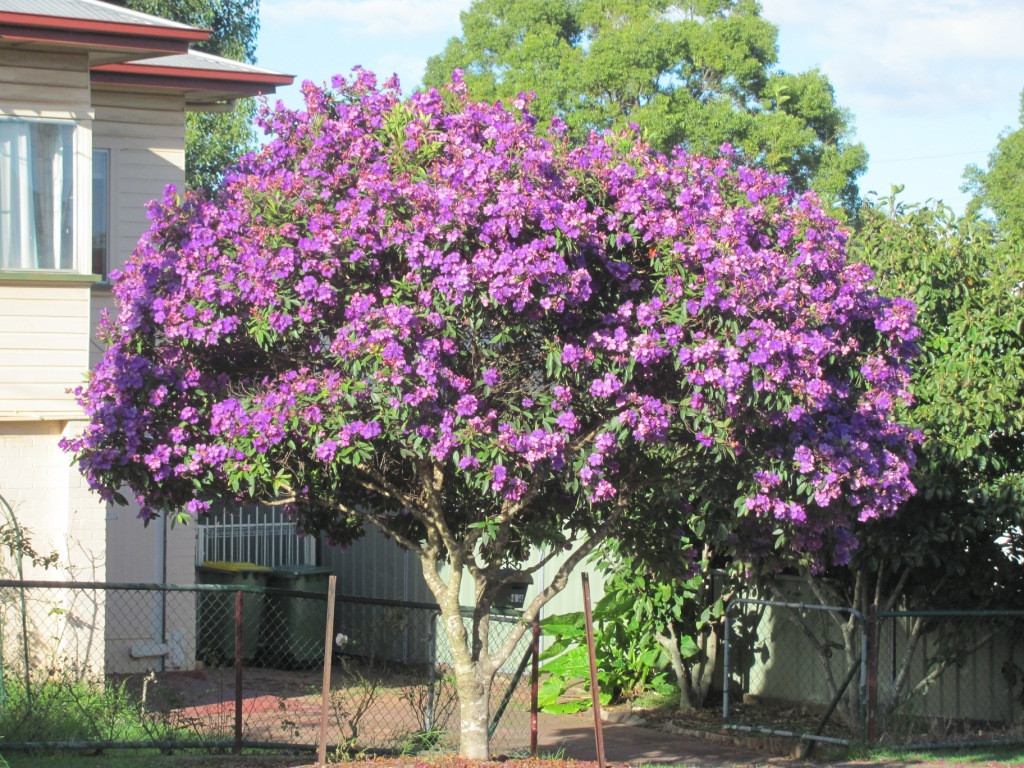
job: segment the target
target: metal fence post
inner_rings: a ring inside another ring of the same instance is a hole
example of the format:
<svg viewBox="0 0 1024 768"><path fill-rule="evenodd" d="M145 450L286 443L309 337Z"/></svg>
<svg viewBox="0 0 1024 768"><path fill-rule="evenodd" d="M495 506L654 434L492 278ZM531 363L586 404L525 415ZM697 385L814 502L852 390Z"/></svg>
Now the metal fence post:
<svg viewBox="0 0 1024 768"><path fill-rule="evenodd" d="M535 618L532 624L532 651L531 686L530 753L532 757L537 757L538 741L539 679L540 627L539 620Z"/></svg>
<svg viewBox="0 0 1024 768"><path fill-rule="evenodd" d="M234 754L240 754L242 749L242 720L243 686L243 594L240 590L235 592L234 609L234 654L235 688L234 717L234 735L233 750Z"/></svg>
<svg viewBox="0 0 1024 768"><path fill-rule="evenodd" d="M334 636L334 625L336 590L336 584L337 578L335 574L331 574L328 579L325 625L325 640L321 697L321 705L317 759L317 765L322 768L326 765L327 731L331 683Z"/></svg>
<svg viewBox="0 0 1024 768"><path fill-rule="evenodd" d="M727 722L729 718L729 714L730 702L729 698L730 692L730 650L731 628L731 620L730 611L732 607L732 602L725 606L723 641L723 695L722 712L723 720Z"/></svg>
<svg viewBox="0 0 1024 768"><path fill-rule="evenodd" d="M428 681L427 700L424 713L423 731L428 733L433 730L437 677L436 638L436 628L438 616L432 613L427 636L428 642Z"/></svg>
<svg viewBox="0 0 1024 768"><path fill-rule="evenodd" d="M592 702L594 721L596 754L599 768L605 768L606 764L604 748L603 727L601 716L600 693L597 673L596 656L588 574L585 572L581 574L582 584L586 635L588 651Z"/></svg>
<svg viewBox="0 0 1024 768"><path fill-rule="evenodd" d="M878 673L879 659L879 630L877 606L872 604L868 607L865 624L866 646L864 655L866 667L865 696L864 700L865 710L865 733L867 742L872 745L877 739Z"/></svg>

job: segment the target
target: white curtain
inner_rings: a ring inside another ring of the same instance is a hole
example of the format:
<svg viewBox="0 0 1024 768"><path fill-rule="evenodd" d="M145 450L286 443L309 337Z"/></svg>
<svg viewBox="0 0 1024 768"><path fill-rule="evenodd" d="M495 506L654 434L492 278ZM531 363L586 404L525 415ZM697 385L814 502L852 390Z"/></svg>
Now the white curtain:
<svg viewBox="0 0 1024 768"><path fill-rule="evenodd" d="M0 268L13 269L24 269L35 268L37 250L34 235L35 230L30 179L30 128L28 124L9 121L0 121Z"/></svg>
<svg viewBox="0 0 1024 768"><path fill-rule="evenodd" d="M44 123L0 119L0 269L24 270L39 269L72 269L72 231L73 127L68 124Z"/></svg>

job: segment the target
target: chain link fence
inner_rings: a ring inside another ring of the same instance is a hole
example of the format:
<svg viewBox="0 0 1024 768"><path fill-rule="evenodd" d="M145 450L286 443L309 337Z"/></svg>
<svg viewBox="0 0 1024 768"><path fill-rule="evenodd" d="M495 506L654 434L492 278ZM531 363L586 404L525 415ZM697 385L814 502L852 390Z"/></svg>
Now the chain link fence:
<svg viewBox="0 0 1024 768"><path fill-rule="evenodd" d="M797 737L805 740L847 743L864 735L864 708L867 671L865 661L866 641L861 614L850 608L754 599L734 599L727 608L724 645L723 719L728 729Z"/></svg>
<svg viewBox="0 0 1024 768"><path fill-rule="evenodd" d="M897 611L865 615L849 607L738 598L728 606L724 636L723 717L727 729L843 744L868 743L917 748L1024 743L1024 611Z"/></svg>
<svg viewBox="0 0 1024 768"><path fill-rule="evenodd" d="M877 660L871 674L876 686L873 730L881 743L904 746L958 746L1000 743L1024 743L1024 611L899 611L879 614L877 625Z"/></svg>
<svg viewBox="0 0 1024 768"><path fill-rule="evenodd" d="M9 748L148 746L167 748L314 747L319 737L327 596L322 593L221 585L166 586L0 581L0 740ZM392 754L457 749L459 717L451 653L444 638L436 605L339 597L336 603L334 633L336 640L328 705L328 745L337 755L363 752ZM521 674L532 649L526 632L505 667L496 676L492 693L492 750L495 754L525 751L529 746L530 676ZM491 647L502 644L515 627L515 616L490 616Z"/></svg>

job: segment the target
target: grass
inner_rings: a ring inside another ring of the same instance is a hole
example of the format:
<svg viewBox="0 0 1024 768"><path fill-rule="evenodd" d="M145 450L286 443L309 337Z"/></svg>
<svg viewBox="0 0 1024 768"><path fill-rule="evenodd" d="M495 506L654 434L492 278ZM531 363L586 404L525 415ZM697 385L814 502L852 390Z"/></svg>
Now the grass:
<svg viewBox="0 0 1024 768"><path fill-rule="evenodd" d="M1019 766L1024 765L1024 746L993 746L991 747L973 747L969 749L949 749L913 750L903 751L891 748L860 748L849 751L846 759L879 763L943 763L951 765L1004 765Z"/></svg>
<svg viewBox="0 0 1024 768"><path fill-rule="evenodd" d="M197 736L193 731L171 724L166 717L147 711L128 691L125 684L105 684L58 673L32 684L29 697L22 682L7 681L3 706L0 710L0 747L5 742L108 741L112 742L195 741Z"/></svg>
<svg viewBox="0 0 1024 768"><path fill-rule="evenodd" d="M675 709L679 703L679 692L674 689L669 692L660 693L656 691L646 691L639 695L632 701L633 710L652 710Z"/></svg>

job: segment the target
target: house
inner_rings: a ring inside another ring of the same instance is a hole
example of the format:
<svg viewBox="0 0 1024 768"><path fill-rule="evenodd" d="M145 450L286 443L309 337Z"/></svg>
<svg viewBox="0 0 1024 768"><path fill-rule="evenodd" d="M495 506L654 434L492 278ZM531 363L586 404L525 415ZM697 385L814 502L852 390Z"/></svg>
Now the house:
<svg viewBox="0 0 1024 768"><path fill-rule="evenodd" d="M195 532L156 522L144 528L127 509L110 507L91 494L58 442L83 428L83 416L71 392L102 353L94 331L101 312L114 304L104 276L124 263L147 224L144 203L160 196L168 183L184 188L184 120L188 110L220 110L239 97L270 93L293 77L190 50L210 32L93 0L0 0L0 491L37 552L57 551L60 564L44 572L25 562L24 577L68 581L193 583ZM106 672L151 666L153 659L133 658L131 648L175 635L187 650L173 654L179 667L191 664L187 649L194 626L167 627L160 606L139 606L145 618L132 628L113 626L108 603L69 590L54 599L64 602L56 613L67 619L41 633L46 651L74 660L103 637ZM11 575L11 555L0 554L0 577Z"/></svg>
<svg viewBox="0 0 1024 768"><path fill-rule="evenodd" d="M170 526L165 518L143 527L130 508L108 506L92 495L57 443L84 427L83 416L71 393L103 352L94 332L101 311L114 309L110 288L102 278L125 261L146 226L145 202L160 197L166 184L184 185L184 115L189 110L221 109L234 98L269 92L292 81L291 77L191 50L208 32L93 0L0 0L0 490L37 551L59 553L59 566L42 572L25 561L25 578L84 582L189 584L195 580L195 563L207 559L256 561L267 565L322 562L338 572L340 595L432 603L415 558L373 532L345 551L296 536L294 526L276 510L246 507L187 528ZM57 616L37 649L82 663L102 658L106 672L194 664L195 612L148 596L66 590L49 592L61 603L39 612ZM579 610L578 578L549 611ZM533 591L542 588L554 564L536 574ZM0 577L10 576L10 556L0 552ZM422 646L421 637L408 635L404 647ZM104 654L95 653L97 638L104 639Z"/></svg>

